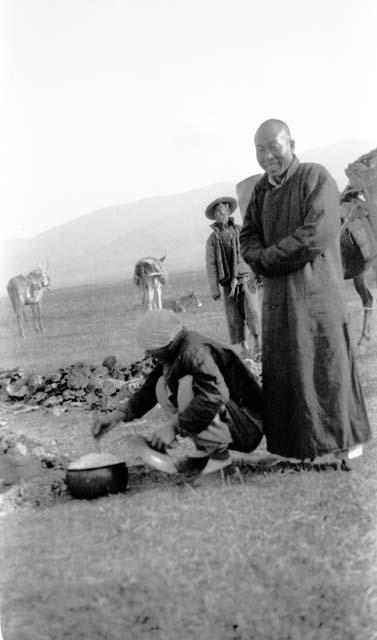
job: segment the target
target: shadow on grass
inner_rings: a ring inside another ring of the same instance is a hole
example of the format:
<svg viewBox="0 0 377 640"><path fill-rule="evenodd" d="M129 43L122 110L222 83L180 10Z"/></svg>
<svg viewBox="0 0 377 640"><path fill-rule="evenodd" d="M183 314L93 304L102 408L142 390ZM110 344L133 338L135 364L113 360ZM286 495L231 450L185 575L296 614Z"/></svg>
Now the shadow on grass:
<svg viewBox="0 0 377 640"><path fill-rule="evenodd" d="M19 508L31 508L35 510L41 510L74 500L69 493L65 481L66 471L60 467L53 469L45 469L41 467L38 473L8 488L4 487L2 502L3 511L13 511ZM350 467L343 462L334 462L312 463L307 462L297 463L281 461L271 465L260 463L252 463L241 459L235 461L226 475L226 485L240 485L256 479L278 474L291 474L328 472L340 470L345 471L351 471ZM124 494L130 496L153 490L161 492L175 488L193 487L200 473L185 473L167 474L142 464L128 465L129 479L128 486ZM221 488L221 477L219 477L219 485ZM110 497L115 494L110 494L103 497ZM84 503L89 501L79 500Z"/></svg>

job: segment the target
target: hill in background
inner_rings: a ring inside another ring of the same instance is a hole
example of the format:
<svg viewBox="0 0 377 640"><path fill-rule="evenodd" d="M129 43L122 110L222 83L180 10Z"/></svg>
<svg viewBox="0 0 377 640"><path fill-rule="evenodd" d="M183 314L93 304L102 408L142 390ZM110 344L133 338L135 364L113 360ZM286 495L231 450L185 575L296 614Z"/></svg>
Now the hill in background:
<svg viewBox="0 0 377 640"><path fill-rule="evenodd" d="M248 176L244 175L233 181L215 184L180 194L150 198L127 204L105 208L79 217L31 238L16 240L7 243L2 252L2 281L0 285L0 295L6 295L6 283L11 276L20 273L27 273L35 264L48 262L53 286L70 286L87 283L122 280L132 278L134 265L137 259L149 255L159 257L167 253L166 265L169 272L196 270L204 268L205 243L209 233L209 222L204 216L204 210L209 201L223 194L235 196L235 183ZM328 168L337 181L340 189L344 188L346 181L344 170L350 162L369 150L363 142L346 141L298 155L302 161L320 162ZM235 218L241 222L239 211Z"/></svg>
<svg viewBox="0 0 377 640"><path fill-rule="evenodd" d="M176 195L150 198L123 205L105 208L77 218L31 238L19 240L9 243L3 254L5 281L12 275L29 271L35 264L47 262L54 286L65 286L110 280L132 279L134 265L137 259L149 255L159 257L167 253L167 267L170 272L197 269L203 266L205 241L208 234L209 222L204 216L204 207L220 194L234 194L234 186L231 182L217 184Z"/></svg>

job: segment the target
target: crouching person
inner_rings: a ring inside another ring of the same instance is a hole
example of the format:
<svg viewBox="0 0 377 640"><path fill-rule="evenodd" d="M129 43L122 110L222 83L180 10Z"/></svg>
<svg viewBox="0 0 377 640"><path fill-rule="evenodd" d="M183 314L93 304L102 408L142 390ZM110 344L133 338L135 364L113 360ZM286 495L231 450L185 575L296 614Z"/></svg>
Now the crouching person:
<svg viewBox="0 0 377 640"><path fill-rule="evenodd" d="M169 310L154 310L144 315L138 325L136 335L138 344L144 349L147 355L157 359L156 366L146 379L142 387L110 414L96 419L92 429L94 437L99 437L121 421L128 422L141 417L159 403L168 419L153 432L151 443L152 447L162 450L172 444L178 435L191 438L195 446L193 454L178 468L188 470L201 467L203 475L215 474L231 464L230 449L242 452L251 452L258 446L262 438L262 393L258 380L233 350L195 331L187 330L178 315Z"/></svg>

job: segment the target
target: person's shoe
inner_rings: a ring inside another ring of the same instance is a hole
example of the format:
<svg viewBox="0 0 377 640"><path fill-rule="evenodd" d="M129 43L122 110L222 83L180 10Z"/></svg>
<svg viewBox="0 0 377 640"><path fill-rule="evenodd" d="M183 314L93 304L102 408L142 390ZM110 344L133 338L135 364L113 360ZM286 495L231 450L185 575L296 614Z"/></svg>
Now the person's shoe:
<svg viewBox="0 0 377 640"><path fill-rule="evenodd" d="M204 475L202 473L195 477L191 484L192 487L198 489L196 488L213 487L213 488L220 487L218 488L224 487L227 483L227 475L223 469L221 470Z"/></svg>
<svg viewBox="0 0 377 640"><path fill-rule="evenodd" d="M204 468L198 477L194 481L192 485L194 487L209 486L222 486L226 484L226 479L227 471L229 474L229 468L232 464L232 459L229 452L224 459L209 458Z"/></svg>
<svg viewBox="0 0 377 640"><path fill-rule="evenodd" d="M253 460L253 464L258 465L260 465L264 467L271 467L276 465L285 460L281 457L276 455L270 454L271 455L267 455L261 458L255 458L255 460Z"/></svg>
<svg viewBox="0 0 377 640"><path fill-rule="evenodd" d="M207 458L208 460L209 455L205 449L201 449L195 446L193 450L190 453L190 457L195 458Z"/></svg>
<svg viewBox="0 0 377 640"><path fill-rule="evenodd" d="M341 451L335 453L335 457L338 459L345 460L352 460L359 457L363 455L363 444L359 444Z"/></svg>
<svg viewBox="0 0 377 640"><path fill-rule="evenodd" d="M188 456L180 461L176 463L177 468L180 473L198 473L202 471L208 462L209 458L208 455L197 456Z"/></svg>
<svg viewBox="0 0 377 640"><path fill-rule="evenodd" d="M363 445L359 444L344 450L339 451L335 453L335 460L341 460L341 464L340 468L344 471L351 471L352 467L348 463L353 460L362 456L363 454Z"/></svg>
<svg viewBox="0 0 377 640"><path fill-rule="evenodd" d="M222 461L217 460L213 461L211 460L208 462L213 462L217 464L211 464L209 472L204 473L204 471L197 476L192 483L193 488L210 487L224 487L229 484L230 484L235 480L242 483L243 481L238 467L235 467L232 460Z"/></svg>
<svg viewBox="0 0 377 640"><path fill-rule="evenodd" d="M224 469L232 464L232 460L229 454L225 459L219 459L209 458L207 463L202 472L202 475L207 475Z"/></svg>

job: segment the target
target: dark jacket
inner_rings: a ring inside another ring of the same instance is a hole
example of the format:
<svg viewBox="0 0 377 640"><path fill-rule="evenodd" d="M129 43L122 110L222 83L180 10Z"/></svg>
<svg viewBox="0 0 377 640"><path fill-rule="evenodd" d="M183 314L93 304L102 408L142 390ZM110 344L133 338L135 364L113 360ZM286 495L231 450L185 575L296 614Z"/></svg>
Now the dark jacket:
<svg viewBox="0 0 377 640"><path fill-rule="evenodd" d="M264 427L269 451L285 456L299 458L310 458L326 453L348 448L369 438L370 430L361 387L349 338L346 311L343 299L339 235L340 224L339 197L336 183L325 168L318 164L300 163L295 159L282 186L275 188L270 184L266 174L255 186L240 235L241 250L244 258L254 270L263 275L264 291L262 316Z"/></svg>
<svg viewBox="0 0 377 640"><path fill-rule="evenodd" d="M233 449L246 450L245 442L247 425L243 408L248 410L248 419L253 415L261 428L262 396L261 387L255 376L233 350L197 332L183 329L171 344L166 361L162 364L158 364L145 381L144 385L127 401L119 407L124 413L124 420L128 421L139 418L155 406L157 402L155 389L157 381L162 374L172 394L171 400L177 407L177 394L179 380L187 375L193 376L193 398L189 405L178 416L178 430L183 435L194 435L207 428L219 411L226 407L221 417L228 424L234 443Z"/></svg>
<svg viewBox="0 0 377 640"><path fill-rule="evenodd" d="M220 290L219 285L230 284L233 279L243 280L252 278L253 275L249 265L245 262L241 255L239 237L241 227L234 222L233 218L230 217L227 226L224 228L231 234L232 254L232 258L230 264L227 260L221 238L221 229L217 223L211 224L212 232L207 240L206 247L206 266L209 285L212 297L220 295Z"/></svg>

